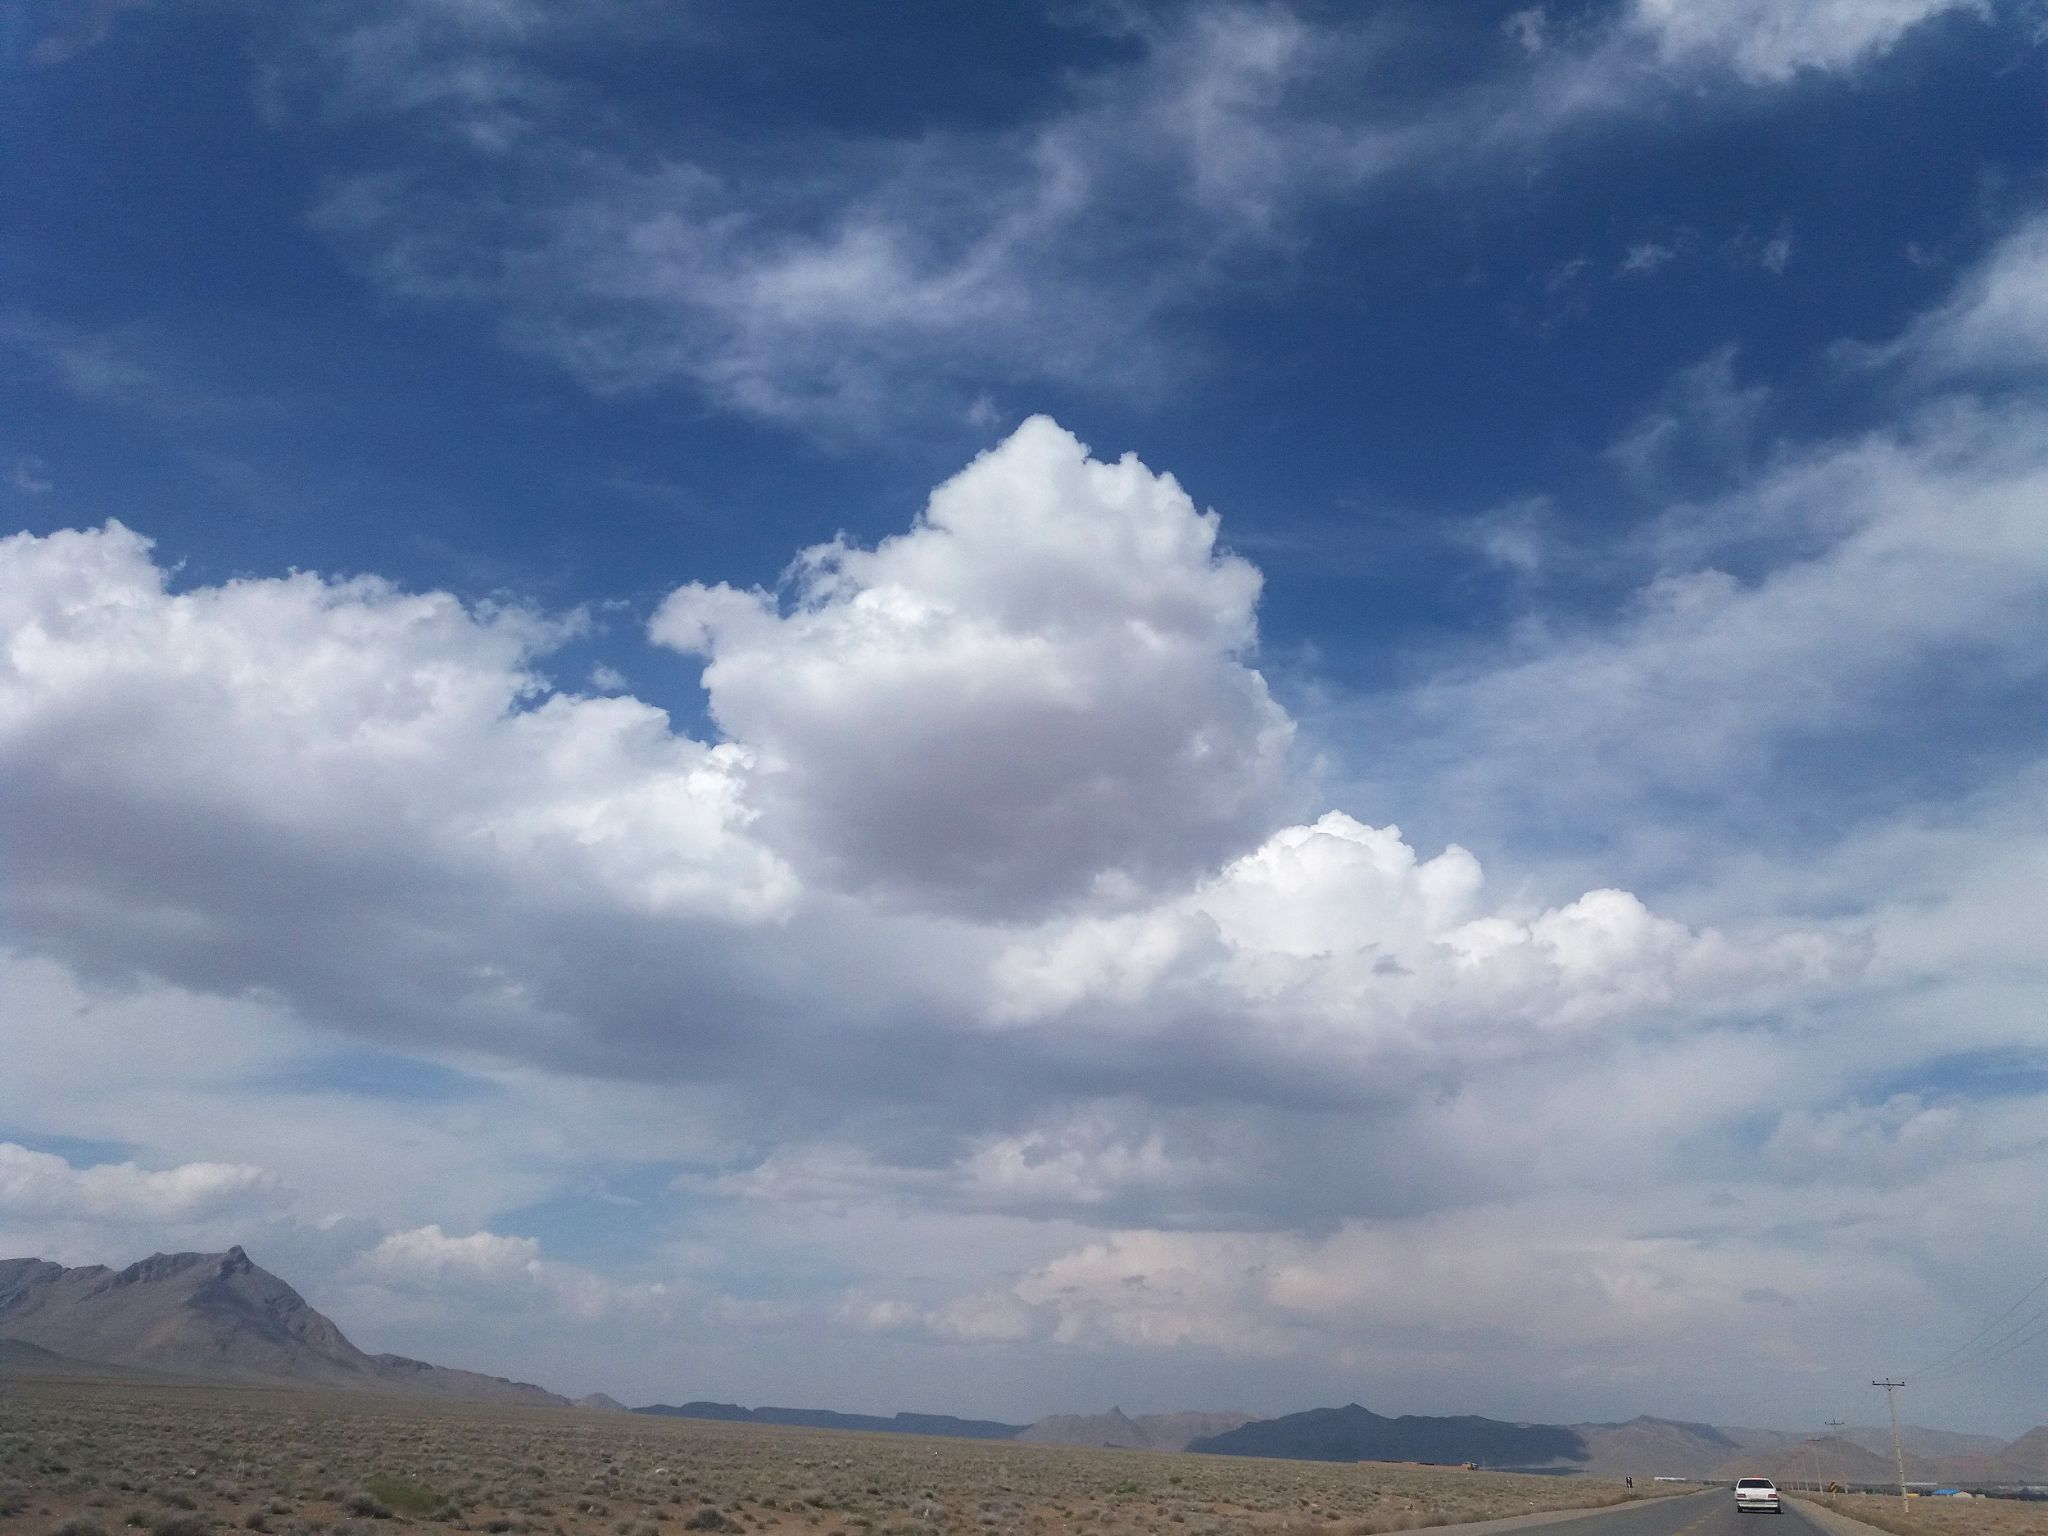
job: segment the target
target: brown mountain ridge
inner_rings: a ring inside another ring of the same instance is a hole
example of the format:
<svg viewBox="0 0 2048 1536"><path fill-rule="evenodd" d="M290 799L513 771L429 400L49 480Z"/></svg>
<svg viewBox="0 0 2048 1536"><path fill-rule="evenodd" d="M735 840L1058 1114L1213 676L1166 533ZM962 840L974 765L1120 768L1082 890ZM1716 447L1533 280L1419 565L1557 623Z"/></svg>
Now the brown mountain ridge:
<svg viewBox="0 0 2048 1536"><path fill-rule="evenodd" d="M97 1265L71 1268L33 1258L0 1261L0 1339L16 1344L17 1366L49 1373L52 1364L24 1351L41 1351L71 1365L247 1384L403 1393L481 1402L567 1406L567 1400L533 1385L387 1355L366 1355L283 1280L258 1266L237 1245L222 1253L156 1254L118 1271Z"/></svg>

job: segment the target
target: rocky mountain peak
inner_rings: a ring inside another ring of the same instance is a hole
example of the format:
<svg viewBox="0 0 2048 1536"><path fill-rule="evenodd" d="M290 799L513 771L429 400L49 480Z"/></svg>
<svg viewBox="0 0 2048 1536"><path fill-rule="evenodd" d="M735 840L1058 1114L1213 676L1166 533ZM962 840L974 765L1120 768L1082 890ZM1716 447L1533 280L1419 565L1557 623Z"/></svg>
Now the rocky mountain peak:
<svg viewBox="0 0 2048 1536"><path fill-rule="evenodd" d="M431 1395L471 1400L566 1405L566 1401L529 1384L365 1353L281 1278L262 1268L237 1244L224 1252L155 1254L114 1273L101 1266L71 1269L34 1260L0 1260L0 1337L38 1348L71 1361L210 1379Z"/></svg>

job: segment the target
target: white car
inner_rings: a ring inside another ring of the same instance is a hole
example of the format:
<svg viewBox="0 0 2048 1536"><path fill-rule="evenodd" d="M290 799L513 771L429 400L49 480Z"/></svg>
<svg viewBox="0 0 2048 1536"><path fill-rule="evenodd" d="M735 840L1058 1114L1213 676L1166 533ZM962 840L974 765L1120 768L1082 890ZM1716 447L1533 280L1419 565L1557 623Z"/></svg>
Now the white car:
<svg viewBox="0 0 2048 1536"><path fill-rule="evenodd" d="M1737 1511L1764 1510L1774 1513L1781 1512L1780 1497L1775 1485L1766 1478L1740 1478L1735 1485L1734 1492Z"/></svg>

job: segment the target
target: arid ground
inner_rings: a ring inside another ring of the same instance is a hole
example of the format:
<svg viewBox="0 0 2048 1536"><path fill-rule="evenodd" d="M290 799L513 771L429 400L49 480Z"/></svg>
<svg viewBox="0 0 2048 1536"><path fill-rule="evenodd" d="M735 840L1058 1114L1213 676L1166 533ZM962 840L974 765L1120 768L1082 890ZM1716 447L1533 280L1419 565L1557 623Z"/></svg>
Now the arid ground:
<svg viewBox="0 0 2048 1536"><path fill-rule="evenodd" d="M0 1378L0 1536L204 1536L216 1529L294 1536L379 1536L401 1522L512 1536L673 1536L700 1531L806 1536L976 1536L996 1532L1170 1536L1361 1536L1544 1509L1595 1506L1627 1497L1618 1483L1379 1464L1339 1465L856 1434L602 1413L478 1407L351 1395Z"/></svg>
<svg viewBox="0 0 2048 1536"><path fill-rule="evenodd" d="M2048 1531L2048 1503L1995 1499L1912 1498L1903 1504L1897 1497L1865 1495L1841 1495L1816 1501L1878 1528L1911 1536L2037 1536Z"/></svg>

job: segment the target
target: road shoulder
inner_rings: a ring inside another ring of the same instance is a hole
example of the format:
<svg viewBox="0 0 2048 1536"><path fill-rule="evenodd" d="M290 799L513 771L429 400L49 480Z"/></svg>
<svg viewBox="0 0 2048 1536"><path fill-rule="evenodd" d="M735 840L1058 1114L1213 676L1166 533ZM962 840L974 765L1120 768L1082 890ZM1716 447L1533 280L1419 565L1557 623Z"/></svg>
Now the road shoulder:
<svg viewBox="0 0 2048 1536"><path fill-rule="evenodd" d="M1638 1509L1666 1498L1677 1499L1698 1496L1692 1493L1676 1493L1644 1499L1636 1499L1614 1504L1567 1510L1552 1510L1498 1518L1486 1521L1427 1528L1426 1536L1487 1536L1491 1533L1517 1532L1565 1522Z"/></svg>
<svg viewBox="0 0 2048 1536"><path fill-rule="evenodd" d="M1893 1536L1889 1532L1804 1499L1788 1498L1787 1502L1795 1506L1809 1522L1829 1536Z"/></svg>

